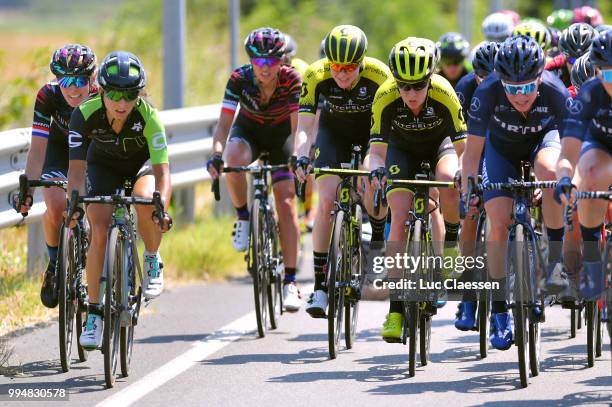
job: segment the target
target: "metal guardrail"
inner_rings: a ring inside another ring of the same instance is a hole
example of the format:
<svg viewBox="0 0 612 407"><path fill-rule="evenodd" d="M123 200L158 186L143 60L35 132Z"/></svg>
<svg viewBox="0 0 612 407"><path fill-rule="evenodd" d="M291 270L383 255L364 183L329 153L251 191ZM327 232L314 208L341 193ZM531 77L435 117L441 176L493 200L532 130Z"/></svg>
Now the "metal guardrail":
<svg viewBox="0 0 612 407"><path fill-rule="evenodd" d="M177 198L177 206L182 207L185 213L193 213L193 192L184 194L197 183L207 180L209 176L205 168L205 162L212 148L212 136L220 111L220 104L160 111L160 115L166 129L170 163L171 180L173 188L173 195ZM44 243L40 221L45 209L41 193L38 189L34 196L34 206L25 219L13 210L11 203L14 195L18 190L18 178L25 168L27 156L31 140L31 128L22 128L0 132L0 229L26 223L28 224L28 273L32 273L44 256Z"/></svg>

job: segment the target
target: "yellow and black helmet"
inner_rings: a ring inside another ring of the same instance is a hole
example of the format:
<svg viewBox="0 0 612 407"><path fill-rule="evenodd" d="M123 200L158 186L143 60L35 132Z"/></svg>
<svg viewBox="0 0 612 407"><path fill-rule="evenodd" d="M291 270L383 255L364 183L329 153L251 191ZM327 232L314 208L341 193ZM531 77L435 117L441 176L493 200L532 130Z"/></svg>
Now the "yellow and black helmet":
<svg viewBox="0 0 612 407"><path fill-rule="evenodd" d="M406 82L418 82L428 79L435 71L439 58L439 51L434 42L428 39L415 37L408 37L395 45L391 51L389 57L389 66L394 77L398 80Z"/></svg>
<svg viewBox="0 0 612 407"><path fill-rule="evenodd" d="M358 27L351 25L341 25L333 28L327 35L324 40L324 49L325 55L332 63L345 64L360 63L364 58L367 48L367 39L363 31Z"/></svg>
<svg viewBox="0 0 612 407"><path fill-rule="evenodd" d="M535 39L540 46L543 50L547 50L551 43L551 37L550 33L546 27L542 24L536 21L524 21L519 24L515 27L513 31L513 35L525 35Z"/></svg>

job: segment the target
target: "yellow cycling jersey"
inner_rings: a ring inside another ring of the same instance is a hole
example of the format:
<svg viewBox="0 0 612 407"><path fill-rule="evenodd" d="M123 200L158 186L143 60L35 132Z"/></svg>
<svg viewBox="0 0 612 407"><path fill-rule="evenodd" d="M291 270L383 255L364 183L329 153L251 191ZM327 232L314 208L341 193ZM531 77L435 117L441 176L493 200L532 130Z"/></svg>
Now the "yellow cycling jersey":
<svg viewBox="0 0 612 407"><path fill-rule="evenodd" d="M377 90L391 75L389 68L382 62L374 58L365 57L360 68L359 78L351 89L346 90L339 87L331 76L329 59L324 58L315 62L309 66L303 78L302 91L300 99L300 114L315 114L320 94L325 97L324 111L329 114L331 119L341 119L347 121L365 121L369 122L371 113L372 103Z"/></svg>
<svg viewBox="0 0 612 407"><path fill-rule="evenodd" d="M302 79L305 75L307 69L308 69L309 65L307 62L299 58L293 58L291 61L291 65L299 72Z"/></svg>
<svg viewBox="0 0 612 407"><path fill-rule="evenodd" d="M372 122L370 134L370 143L391 143L405 149L424 148L430 149L438 146L445 137L450 137L453 143L464 140L466 136L467 128L461 105L453 88L447 80L440 75L432 74L425 104L420 113L416 117L402 99L394 77L388 80L377 90L372 109Z"/></svg>

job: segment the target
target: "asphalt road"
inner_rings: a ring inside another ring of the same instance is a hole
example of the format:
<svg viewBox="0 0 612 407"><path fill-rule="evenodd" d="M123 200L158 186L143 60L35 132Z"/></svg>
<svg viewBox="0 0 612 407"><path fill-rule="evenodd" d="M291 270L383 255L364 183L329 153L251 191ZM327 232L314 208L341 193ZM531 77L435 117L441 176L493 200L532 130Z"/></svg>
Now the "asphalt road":
<svg viewBox="0 0 612 407"><path fill-rule="evenodd" d="M148 308L139 321L130 377L118 379L114 389L105 389L101 352L93 352L86 363L74 363L70 372L61 373L57 340L57 321L28 330L10 338L14 353L11 363L21 366L21 375L0 377L0 395L8 393L9 389L47 389L62 388L68 390L70 405L124 406L129 404L150 406L197 405L215 406L304 405L393 405L406 404L514 406L553 405L612 405L612 366L609 338L605 337L604 353L593 368L586 368L586 333L584 327L574 339L569 339L569 311L554 307L547 310L547 321L543 327L542 350L543 354L542 371L538 377L530 378L528 388L520 389L516 347L504 352L493 350L484 361L479 358L477 333L460 333L452 325L456 304L450 303L434 318L431 351L432 364L417 368L416 377L409 378L407 372L407 345L384 343L379 336L379 329L387 309L386 302L362 302L356 344L352 350L342 350L335 361L328 358L326 320L313 320L304 312L283 315L279 329L262 339L256 339L250 280L244 279L221 284L200 284L168 290ZM42 404L0 401L0 405ZM302 290L307 292L312 288L308 281L303 281Z"/></svg>

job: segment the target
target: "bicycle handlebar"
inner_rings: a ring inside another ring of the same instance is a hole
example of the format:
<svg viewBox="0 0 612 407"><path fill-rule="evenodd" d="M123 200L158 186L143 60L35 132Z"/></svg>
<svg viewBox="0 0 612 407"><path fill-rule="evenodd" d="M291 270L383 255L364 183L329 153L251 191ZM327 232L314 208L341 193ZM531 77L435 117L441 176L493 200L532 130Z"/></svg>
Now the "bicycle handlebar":
<svg viewBox="0 0 612 407"><path fill-rule="evenodd" d="M612 191L584 191L580 192L575 192L576 201L580 199L601 199L605 200L612 201ZM565 223L568 227L568 231L573 231L574 226L573 223L573 213L576 203L572 205L567 205L565 212Z"/></svg>

